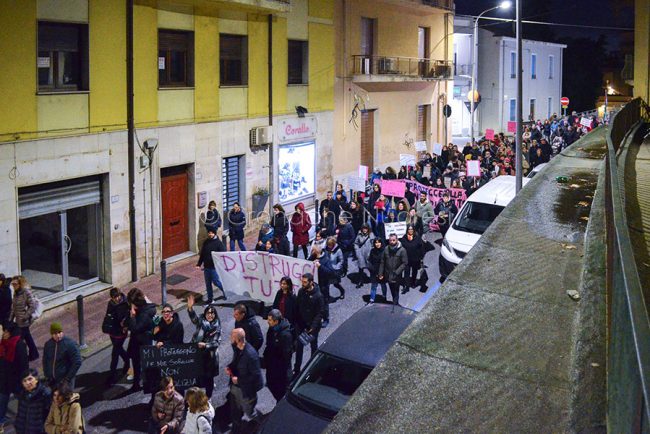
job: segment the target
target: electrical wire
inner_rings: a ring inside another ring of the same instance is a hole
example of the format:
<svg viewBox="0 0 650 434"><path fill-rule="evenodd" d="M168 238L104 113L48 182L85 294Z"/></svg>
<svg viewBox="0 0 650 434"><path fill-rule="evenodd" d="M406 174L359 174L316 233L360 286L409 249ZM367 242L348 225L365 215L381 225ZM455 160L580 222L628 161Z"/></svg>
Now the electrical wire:
<svg viewBox="0 0 650 434"><path fill-rule="evenodd" d="M550 26L569 27L589 29L607 30L618 31L634 31L634 28L619 27L609 26L599 26L591 25L575 24L559 23L536 21L526 20L522 20L523 25L524 24L545 25ZM487 20L504 22L511 23L517 21L513 19L493 17L481 17L482 20ZM471 15L465 16L467 17L475 19L478 17Z"/></svg>

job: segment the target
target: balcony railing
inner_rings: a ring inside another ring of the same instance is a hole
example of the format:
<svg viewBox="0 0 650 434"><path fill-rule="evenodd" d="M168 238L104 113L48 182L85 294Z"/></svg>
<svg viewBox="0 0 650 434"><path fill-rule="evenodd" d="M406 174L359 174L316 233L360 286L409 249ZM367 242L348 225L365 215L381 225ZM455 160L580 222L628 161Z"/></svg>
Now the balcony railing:
<svg viewBox="0 0 650 434"><path fill-rule="evenodd" d="M377 56L357 55L353 55L353 75L375 75L417 78L431 80L445 80L452 79L453 69L453 62L448 61L418 58Z"/></svg>
<svg viewBox="0 0 650 434"><path fill-rule="evenodd" d="M454 8L454 1L452 0L421 0L421 2L425 5L440 8L449 10L453 10Z"/></svg>

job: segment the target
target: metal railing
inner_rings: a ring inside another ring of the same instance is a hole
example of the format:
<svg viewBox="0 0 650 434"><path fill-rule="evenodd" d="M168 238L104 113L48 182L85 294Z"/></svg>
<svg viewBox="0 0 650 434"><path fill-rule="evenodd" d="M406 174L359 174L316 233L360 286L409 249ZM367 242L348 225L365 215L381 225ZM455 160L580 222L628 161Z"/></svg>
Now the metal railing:
<svg viewBox="0 0 650 434"><path fill-rule="evenodd" d="M452 79L453 69L453 62L449 61L417 58L380 56L353 55L353 75L386 75L443 80Z"/></svg>
<svg viewBox="0 0 650 434"><path fill-rule="evenodd" d="M642 119L648 116L647 105L638 97L626 105L612 118L607 135L606 211L607 231L607 288L608 310L608 356L607 379L608 432L647 432L650 425L650 323L630 238L626 215L624 185L619 180L624 167L618 165L617 154L627 136Z"/></svg>
<svg viewBox="0 0 650 434"><path fill-rule="evenodd" d="M454 1L452 0L421 0L422 4L429 6L445 9L449 10L453 10L454 8Z"/></svg>

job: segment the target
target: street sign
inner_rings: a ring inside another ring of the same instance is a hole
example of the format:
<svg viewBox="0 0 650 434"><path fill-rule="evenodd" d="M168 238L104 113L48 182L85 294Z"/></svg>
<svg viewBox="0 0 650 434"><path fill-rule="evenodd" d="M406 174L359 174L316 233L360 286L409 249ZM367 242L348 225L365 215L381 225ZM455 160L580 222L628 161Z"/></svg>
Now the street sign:
<svg viewBox="0 0 650 434"><path fill-rule="evenodd" d="M448 118L450 117L452 113L452 109L450 105L446 104L443 108L443 115Z"/></svg>
<svg viewBox="0 0 650 434"><path fill-rule="evenodd" d="M567 108L570 102L569 98L567 97L562 97L560 100L562 107L563 108Z"/></svg>

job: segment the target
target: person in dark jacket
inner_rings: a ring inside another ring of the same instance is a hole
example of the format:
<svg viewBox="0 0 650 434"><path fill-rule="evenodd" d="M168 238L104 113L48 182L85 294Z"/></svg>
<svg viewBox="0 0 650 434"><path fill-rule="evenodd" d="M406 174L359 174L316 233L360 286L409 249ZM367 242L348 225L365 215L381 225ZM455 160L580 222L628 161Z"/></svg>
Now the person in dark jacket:
<svg viewBox="0 0 650 434"><path fill-rule="evenodd" d="M284 208L279 204L275 204L273 207L273 212L274 214L271 218L269 224L273 228L274 236L274 242L276 253L287 256L290 254L290 248L287 235L289 230L289 223Z"/></svg>
<svg viewBox="0 0 650 434"><path fill-rule="evenodd" d="M261 369L259 355L253 346L246 341L246 335L244 330L240 328L235 328L231 333L231 341L233 349L233 359L226 369L226 373L230 376L231 418L233 425L233 432L237 433L242 431L245 425L241 422L247 422L256 417L257 392L262 389L264 385L264 381Z"/></svg>
<svg viewBox="0 0 650 434"><path fill-rule="evenodd" d="M296 295L294 294L293 283L290 277L285 276L280 279L280 289L276 293L272 307L272 309L277 309L290 324L294 330L295 329L296 313Z"/></svg>
<svg viewBox="0 0 650 434"><path fill-rule="evenodd" d="M235 241L238 244L240 251L246 251L246 247L243 242L244 236L244 228L246 224L246 217L241 208L238 202L235 202L228 215L230 246L230 251L235 251Z"/></svg>
<svg viewBox="0 0 650 434"><path fill-rule="evenodd" d="M384 250L384 245L381 237L373 238L372 244L373 246L368 255L367 261L367 265L370 275L371 288L370 289L370 297L369 302L374 304L376 295L377 285L380 284L383 295L386 299L387 291L386 281L379 279L379 271Z"/></svg>
<svg viewBox="0 0 650 434"><path fill-rule="evenodd" d="M0 326L4 326L9 322L9 318L11 313L12 301L12 292L10 286L10 280L5 275L0 273Z"/></svg>
<svg viewBox="0 0 650 434"><path fill-rule="evenodd" d="M308 256L307 246L309 243L309 231L311 228L312 223L309 215L305 210L304 204L301 202L295 206L295 211L291 218L291 222L290 223L292 232L293 252L293 257L297 259L298 247L302 248L303 253L305 260Z"/></svg>
<svg viewBox="0 0 650 434"><path fill-rule="evenodd" d="M200 268L203 266L204 279L205 283L207 299L207 305L213 302L213 284L219 288L225 296L223 285L217 272L213 261L212 252L226 252L225 247L222 242L217 236L217 232L211 229L208 232L208 237L203 243L198 261L195 268Z"/></svg>
<svg viewBox="0 0 650 434"><path fill-rule="evenodd" d="M320 283L319 287L324 304L322 314L322 322L321 326L324 328L328 326L329 322L329 304L335 301L330 296L330 284L337 281L338 277L337 271L332 267L331 256L326 247L321 248L316 246L312 246L312 253L308 259L312 261L317 265L318 279ZM340 249L338 251L340 255Z"/></svg>
<svg viewBox="0 0 650 434"><path fill-rule="evenodd" d="M43 359L43 373L51 388L57 386L62 380L66 380L74 389L75 377L82 363L79 346L75 341L64 335L61 324L55 322L50 325L51 339L46 342L44 346Z"/></svg>
<svg viewBox="0 0 650 434"><path fill-rule="evenodd" d="M247 341L258 351L262 346L264 338L259 324L253 311L245 305L241 303L234 305L233 314L235 321L234 327L243 329L245 332Z"/></svg>
<svg viewBox="0 0 650 434"><path fill-rule="evenodd" d="M209 202L208 209L206 216L205 224L204 224L206 231L213 230L216 234L222 223L222 219L217 208L216 202L213 200Z"/></svg>
<svg viewBox="0 0 650 434"><path fill-rule="evenodd" d="M402 275L408 263L408 259L406 251L401 245L397 238L396 234L389 235L389 245L384 250L382 257L378 275L379 280L385 280L389 286L394 304L399 305L399 289L402 279Z"/></svg>
<svg viewBox="0 0 650 434"><path fill-rule="evenodd" d="M444 237L449 228L451 223L458 212L458 210L454 202L450 200L450 195L446 191L443 195L443 199L436 206L433 211L437 217L437 221L440 229L441 235Z"/></svg>
<svg viewBox="0 0 650 434"><path fill-rule="evenodd" d="M258 240L255 249L257 251L266 251L266 243L269 242L273 243L275 237L274 234L274 230L269 223L264 223L261 228L258 235Z"/></svg>
<svg viewBox="0 0 650 434"><path fill-rule="evenodd" d="M346 276L348 269L348 264L349 258L354 256L354 243L356 234L352 226L346 218L342 217L339 220L339 225L337 231L337 243L340 247L343 255L343 262L341 272L341 276Z"/></svg>
<svg viewBox="0 0 650 434"><path fill-rule="evenodd" d="M14 424L15 430L17 434L44 434L45 430L44 426L51 406L52 398L51 390L45 385L38 381L38 372L34 369L29 369L21 375L22 390L18 394L18 407Z"/></svg>
<svg viewBox="0 0 650 434"><path fill-rule="evenodd" d="M291 327L288 321L284 318L279 310L274 309L269 312L267 317L268 327L266 342L266 346L263 355L263 365L266 370L266 383L274 398L278 401L285 395L291 376L291 365L293 350L293 337Z"/></svg>
<svg viewBox="0 0 650 434"><path fill-rule="evenodd" d="M301 278L301 288L298 294L297 299L296 336L300 336L304 331L311 337L310 346L312 356L318 348L318 335L321 329L324 306L324 301L317 283L315 283L312 273L304 273ZM303 346L298 342L296 346L296 354L294 368L294 374L299 374L302 365L303 353Z"/></svg>
<svg viewBox="0 0 650 434"><path fill-rule="evenodd" d="M169 304L164 304L162 310L162 318L158 325L153 328L153 338L156 342L156 346L159 348L166 344L182 344L184 336L184 327L179 317L178 313L174 312L173 307Z"/></svg>
<svg viewBox="0 0 650 434"><path fill-rule="evenodd" d="M127 295L127 300L130 306L129 316L126 323L131 334L127 351L132 361L134 376L132 390L136 391L140 389L141 368L140 363L140 348L145 345L151 345L154 317L156 314L156 307L154 303L149 303L140 289L136 288L132 288Z"/></svg>
<svg viewBox="0 0 650 434"><path fill-rule="evenodd" d="M349 215L349 219L355 233L358 233L364 223L364 210L362 206L356 200L352 200L350 203L349 209L346 214Z"/></svg>
<svg viewBox="0 0 650 434"><path fill-rule="evenodd" d="M334 226L336 226L336 222L338 221L341 210L339 203L333 196L332 190L326 193L326 198L322 200L319 206L319 210L321 227L331 229L327 225L332 224L329 222L334 222Z"/></svg>
<svg viewBox="0 0 650 434"><path fill-rule="evenodd" d="M201 317L196 314L193 309L194 303L194 296L190 294L187 301L187 306L189 318L196 328L192 339L192 343L196 343L198 348L205 351L205 361L202 382L206 390L207 397L211 397L214 389L214 377L218 375L219 371L219 359L218 350L221 336L222 328L218 314L215 306L211 305L206 306Z"/></svg>
<svg viewBox="0 0 650 434"><path fill-rule="evenodd" d="M0 343L0 429L6 422L6 414L9 401L11 394L17 395L21 389L20 377L24 371L29 368L27 345L21 335L21 332L17 324L7 322L3 328L2 339Z"/></svg>
<svg viewBox="0 0 650 434"><path fill-rule="evenodd" d="M408 262L404 272L404 284L402 293L408 292L409 287L416 287L416 282L417 274L422 265L422 261L425 254L424 245L421 237L415 230L414 226L407 226L406 234L401 238L401 243L407 254Z"/></svg>
<svg viewBox="0 0 650 434"><path fill-rule="evenodd" d="M128 335L128 330L126 323L129 313L129 307L125 295L120 292L118 288L111 288L110 293L110 299L107 306L103 328L103 332L108 334L110 338L112 346L110 368L108 384L113 384L117 378L117 366L120 356L124 363L122 372L125 376L130 366L128 354L124 348L124 344Z"/></svg>

